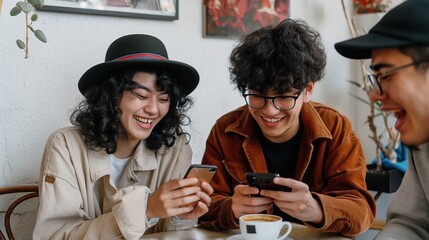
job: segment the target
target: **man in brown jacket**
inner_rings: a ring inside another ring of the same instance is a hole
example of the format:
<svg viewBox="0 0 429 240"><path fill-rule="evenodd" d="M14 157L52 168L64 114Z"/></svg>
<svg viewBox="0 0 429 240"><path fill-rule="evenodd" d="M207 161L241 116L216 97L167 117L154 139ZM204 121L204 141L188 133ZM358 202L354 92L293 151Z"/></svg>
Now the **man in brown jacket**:
<svg viewBox="0 0 429 240"><path fill-rule="evenodd" d="M274 28L270 26L262 28L245 37L233 51L230 59L232 65L230 69L233 82L244 97L247 105L228 113L219 119L212 129L207 141L202 163L215 165L219 168L211 184L215 190L209 212L199 219L201 225L215 230L238 228L238 218L244 214L264 212L273 213L280 216L285 220L301 223L325 232L334 232L349 236L354 236L367 230L373 222L375 215L375 201L366 188L365 177L366 163L360 142L353 130L350 121L342 114L328 106L310 101L315 82L323 77L326 61L326 56L318 33L309 27L305 22L287 19ZM291 191L279 191L261 190L247 185L245 174L248 172L264 172L277 173L281 176L274 179L274 183L291 189Z"/></svg>

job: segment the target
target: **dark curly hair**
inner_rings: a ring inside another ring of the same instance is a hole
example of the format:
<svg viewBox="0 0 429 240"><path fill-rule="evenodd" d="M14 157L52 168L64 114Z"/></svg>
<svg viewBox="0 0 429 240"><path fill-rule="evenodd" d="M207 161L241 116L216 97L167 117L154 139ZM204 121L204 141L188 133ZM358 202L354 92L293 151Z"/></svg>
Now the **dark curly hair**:
<svg viewBox="0 0 429 240"><path fill-rule="evenodd" d="M189 117L185 115L193 103L191 98L186 96L178 82L171 74L164 70L147 68L129 68L116 73L107 78L104 82L87 90L85 94L85 98L77 107L71 115L70 120L73 125L78 126L85 137L85 143L90 149L97 150L105 150L108 154L115 153L117 146L117 141L119 137L124 136L125 133L120 121L121 110L119 108L119 103L124 91L128 91L137 88L137 83L132 80L136 72L142 71L147 72L156 73L157 77L156 84L159 91L164 91L169 95L170 101L170 106L168 112L160 122L155 127L146 141L146 145L149 149L156 150L160 148L163 144L169 147L173 146L178 135L189 134L183 131L180 125L188 125L191 121Z"/></svg>
<svg viewBox="0 0 429 240"><path fill-rule="evenodd" d="M324 71L326 64L326 54L323 47L319 33L308 26L304 21L298 20L287 19L279 23L276 27L270 26L264 27L255 31L243 38L236 48L232 52L230 59L231 67L229 68L232 82L239 90L243 94L250 89L263 93L267 92L271 88L278 93L290 92L293 88L302 90L307 86L310 81L319 81L324 75Z"/></svg>

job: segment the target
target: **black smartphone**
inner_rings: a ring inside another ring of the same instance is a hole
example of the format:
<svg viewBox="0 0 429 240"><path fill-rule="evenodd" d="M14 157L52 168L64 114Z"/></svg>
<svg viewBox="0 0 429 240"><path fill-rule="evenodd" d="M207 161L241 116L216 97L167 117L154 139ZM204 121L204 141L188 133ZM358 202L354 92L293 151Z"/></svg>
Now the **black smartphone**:
<svg viewBox="0 0 429 240"><path fill-rule="evenodd" d="M273 178L278 177L280 177L280 175L276 173L255 173L250 172L246 173L246 179L248 183L249 186L258 188L259 190L263 190L263 189L267 190L282 191L288 191L292 190L290 188L275 184L273 181ZM254 196L261 196L258 194L256 195L251 195Z"/></svg>
<svg viewBox="0 0 429 240"><path fill-rule="evenodd" d="M204 181L208 183L210 182L217 170L217 166L212 165L198 164L194 164L190 166L187 171L184 178L188 178L193 177L198 178L200 182Z"/></svg>

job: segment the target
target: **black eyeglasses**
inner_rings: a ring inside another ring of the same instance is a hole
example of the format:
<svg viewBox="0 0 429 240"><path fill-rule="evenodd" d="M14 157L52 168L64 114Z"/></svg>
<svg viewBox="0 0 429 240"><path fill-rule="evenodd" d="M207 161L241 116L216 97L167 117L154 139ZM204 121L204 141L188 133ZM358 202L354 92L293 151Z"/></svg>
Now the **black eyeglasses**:
<svg viewBox="0 0 429 240"><path fill-rule="evenodd" d="M297 96L282 96L268 97L256 94L242 94L245 99L246 103L249 107L257 109L261 109L265 107L267 100L271 100L274 106L279 110L289 110L294 108L296 103L296 101L299 97L302 91L298 91Z"/></svg>
<svg viewBox="0 0 429 240"><path fill-rule="evenodd" d="M375 90L379 95L383 95L383 91L381 85L381 80L383 80L397 71L411 66L416 66L423 63L427 62L429 61L420 61L418 62L412 62L412 63L393 68L381 73L375 74L369 74L367 75L368 79L372 86ZM375 66L370 66L370 67L372 71L376 71L374 67Z"/></svg>

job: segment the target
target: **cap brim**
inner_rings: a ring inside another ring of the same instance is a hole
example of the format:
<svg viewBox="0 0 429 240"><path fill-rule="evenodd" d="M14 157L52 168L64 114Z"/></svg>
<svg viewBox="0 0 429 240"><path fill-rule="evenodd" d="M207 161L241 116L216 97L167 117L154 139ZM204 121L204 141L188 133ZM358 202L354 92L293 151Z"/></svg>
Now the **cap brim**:
<svg viewBox="0 0 429 240"><path fill-rule="evenodd" d="M409 41L405 40L394 38L387 36L374 33L370 33L365 35L348 40L340 42L335 44L335 48L342 56L353 59L366 59L371 58L372 52L373 49L377 49L384 48L405 46L411 44Z"/></svg>
<svg viewBox="0 0 429 240"><path fill-rule="evenodd" d="M94 66L85 72L80 79L78 83L79 91L83 94L90 88L99 84L112 74L113 72L130 67L140 66L159 67L168 71L179 81L180 81L180 85L186 95L190 94L197 86L199 82L199 75L195 68L187 64L180 62L169 60L138 59L134 60L120 61L114 61L102 63Z"/></svg>

